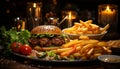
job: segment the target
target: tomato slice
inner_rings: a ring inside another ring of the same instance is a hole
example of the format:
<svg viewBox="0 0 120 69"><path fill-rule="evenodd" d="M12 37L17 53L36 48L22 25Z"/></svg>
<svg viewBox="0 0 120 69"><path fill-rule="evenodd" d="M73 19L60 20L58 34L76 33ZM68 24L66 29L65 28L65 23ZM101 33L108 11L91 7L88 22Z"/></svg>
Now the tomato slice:
<svg viewBox="0 0 120 69"><path fill-rule="evenodd" d="M11 47L12 51L17 53L20 52L20 47L23 45L19 42L14 42L12 43L10 49Z"/></svg>
<svg viewBox="0 0 120 69"><path fill-rule="evenodd" d="M24 55L29 55L32 51L31 45L30 47L28 44L25 44L21 46L20 49L20 53Z"/></svg>

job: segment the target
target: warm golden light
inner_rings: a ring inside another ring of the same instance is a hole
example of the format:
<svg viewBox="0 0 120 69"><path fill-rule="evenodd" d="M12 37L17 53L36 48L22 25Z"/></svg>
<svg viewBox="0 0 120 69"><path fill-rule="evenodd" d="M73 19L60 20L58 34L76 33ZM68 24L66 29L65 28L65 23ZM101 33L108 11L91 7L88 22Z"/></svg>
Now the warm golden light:
<svg viewBox="0 0 120 69"><path fill-rule="evenodd" d="M35 17L39 17L40 16L41 8L36 4L38 3L33 3L33 7L35 8Z"/></svg>
<svg viewBox="0 0 120 69"><path fill-rule="evenodd" d="M118 15L118 6L114 4L102 4L98 6L98 24L102 26L101 27L106 25L109 24L110 24L109 32L112 33L116 31L117 31Z"/></svg>
<svg viewBox="0 0 120 69"><path fill-rule="evenodd" d="M109 6L110 5L107 5L106 10L108 12L112 12Z"/></svg>
<svg viewBox="0 0 120 69"><path fill-rule="evenodd" d="M77 12L72 10L68 10L66 11L62 11L62 15L63 19L60 23L61 24L65 19L67 22L67 27L71 27L73 23L77 16Z"/></svg>
<svg viewBox="0 0 120 69"><path fill-rule="evenodd" d="M32 10L30 7L29 9L30 13Z"/></svg>
<svg viewBox="0 0 120 69"><path fill-rule="evenodd" d="M68 14L68 19L72 20L70 19L72 19L72 15L70 11Z"/></svg>
<svg viewBox="0 0 120 69"><path fill-rule="evenodd" d="M110 9L108 5L107 4L106 10L109 11L110 11Z"/></svg>
<svg viewBox="0 0 120 69"><path fill-rule="evenodd" d="M76 15L73 15L73 12L71 11L70 12L69 10L67 19L71 19L69 20L74 19L76 18Z"/></svg>
<svg viewBox="0 0 120 69"><path fill-rule="evenodd" d="M115 12L114 8L112 11L109 6L110 5L107 5L105 10L103 10L101 14L102 14L103 18L112 18L115 13Z"/></svg>
<svg viewBox="0 0 120 69"><path fill-rule="evenodd" d="M33 3L33 7L36 8L36 3Z"/></svg>
<svg viewBox="0 0 120 69"><path fill-rule="evenodd" d="M71 27L72 25L72 12L70 10L68 13L68 18L67 16L68 20L68 27Z"/></svg>
<svg viewBox="0 0 120 69"><path fill-rule="evenodd" d="M24 22L23 20L21 29L24 30L25 30L25 20Z"/></svg>

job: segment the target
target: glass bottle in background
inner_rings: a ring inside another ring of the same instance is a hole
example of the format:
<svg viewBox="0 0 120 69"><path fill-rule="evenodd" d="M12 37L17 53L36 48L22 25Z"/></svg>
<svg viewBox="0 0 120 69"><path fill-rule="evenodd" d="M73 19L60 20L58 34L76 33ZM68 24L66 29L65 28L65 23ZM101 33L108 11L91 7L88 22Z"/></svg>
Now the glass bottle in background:
<svg viewBox="0 0 120 69"><path fill-rule="evenodd" d="M83 10L82 10L78 13L80 14L79 19L83 21L92 20L94 21L95 20L93 16L94 14L93 15L94 11L93 10L85 9Z"/></svg>
<svg viewBox="0 0 120 69"><path fill-rule="evenodd" d="M44 1L43 2L43 6L44 10L43 15L44 13L44 24L47 25L57 25L59 19L58 14L59 11L58 10L60 9L58 5L58 1L56 0L46 0Z"/></svg>
<svg viewBox="0 0 120 69"><path fill-rule="evenodd" d="M42 2L38 2L36 3L32 2L28 2L27 5L27 25L26 26L29 31L35 27L41 25L42 23Z"/></svg>
<svg viewBox="0 0 120 69"><path fill-rule="evenodd" d="M60 26L62 29L66 28L71 27L75 24L73 23L77 21L78 13L79 9L78 9L77 5L69 3L66 3L61 12L61 18L64 19L65 17L65 21L60 24Z"/></svg>
<svg viewBox="0 0 120 69"><path fill-rule="evenodd" d="M15 20L13 21L14 23L13 27L15 27L18 31L21 30L25 30L26 28L26 18L22 17L19 17L19 16L13 19Z"/></svg>
<svg viewBox="0 0 120 69"><path fill-rule="evenodd" d="M50 11L49 13L46 13L45 18L46 16L45 20L46 18L45 23L45 24L50 25L57 25L59 19L54 12Z"/></svg>
<svg viewBox="0 0 120 69"><path fill-rule="evenodd" d="M77 17L77 12L73 10L66 10L62 11L62 17L63 19L66 18L64 25L66 25L66 28L72 27L73 26L75 21Z"/></svg>

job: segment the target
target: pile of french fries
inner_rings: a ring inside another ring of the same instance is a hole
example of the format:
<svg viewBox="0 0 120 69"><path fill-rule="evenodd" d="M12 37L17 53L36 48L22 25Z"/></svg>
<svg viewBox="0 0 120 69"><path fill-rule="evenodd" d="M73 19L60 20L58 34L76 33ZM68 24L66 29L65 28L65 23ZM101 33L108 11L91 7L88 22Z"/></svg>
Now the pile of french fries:
<svg viewBox="0 0 120 69"><path fill-rule="evenodd" d="M103 41L96 40L92 39L84 39L84 38L80 40L78 39L71 40L71 41L67 43L62 45L61 48L54 50L54 51L62 57L70 57L68 56L72 55L76 58L82 59L83 60L96 59L99 55L106 54L111 54L111 51L109 46L107 46L107 42ZM80 38L82 37L81 35Z"/></svg>
<svg viewBox="0 0 120 69"><path fill-rule="evenodd" d="M109 47L114 48L120 48L120 40L110 40L107 42Z"/></svg>
<svg viewBox="0 0 120 69"><path fill-rule="evenodd" d="M63 30L64 33L71 34L99 34L104 31L106 31L109 27L109 25L105 26L103 30L101 30L101 28L97 25L92 23L92 20L88 20L84 22L85 21L80 20L80 22L75 22L73 26L69 28Z"/></svg>

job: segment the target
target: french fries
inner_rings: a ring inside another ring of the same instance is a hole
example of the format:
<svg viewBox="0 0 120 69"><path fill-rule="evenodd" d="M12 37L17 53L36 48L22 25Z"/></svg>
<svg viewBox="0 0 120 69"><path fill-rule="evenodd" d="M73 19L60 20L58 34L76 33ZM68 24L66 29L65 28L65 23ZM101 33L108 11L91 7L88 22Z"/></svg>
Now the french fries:
<svg viewBox="0 0 120 69"><path fill-rule="evenodd" d="M73 46L73 45L78 43L81 42L77 39L73 40L71 40L71 41L67 43L62 45L62 47L66 48L69 47Z"/></svg>
<svg viewBox="0 0 120 69"><path fill-rule="evenodd" d="M60 54L61 57L70 57L68 56L72 55L77 58L84 59L82 60L94 59L98 57L99 55L106 54L111 54L111 50L110 49L107 45L107 42L103 41L96 40L90 39L85 40L87 39L85 39L81 40L76 39L72 40L69 42L63 45L62 45L60 49L56 49L56 53Z"/></svg>
<svg viewBox="0 0 120 69"><path fill-rule="evenodd" d="M60 48L62 49L57 49L56 52L59 53L66 51L71 50L71 48Z"/></svg>
<svg viewBox="0 0 120 69"><path fill-rule="evenodd" d="M79 22L75 22L73 26L69 28L63 30L64 33L71 34L99 34L104 32L109 28L109 24L107 24L101 31L101 28L97 25L92 23L92 20L85 21L85 22L81 20L80 19L80 24Z"/></svg>
<svg viewBox="0 0 120 69"><path fill-rule="evenodd" d="M68 56L76 51L76 46L73 46L71 49L71 50L64 51L61 53L60 54L61 57Z"/></svg>
<svg viewBox="0 0 120 69"><path fill-rule="evenodd" d="M87 36L81 35L79 38L79 39L88 40L90 38Z"/></svg>
<svg viewBox="0 0 120 69"><path fill-rule="evenodd" d="M108 23L101 31L101 33L104 33L110 26Z"/></svg>

